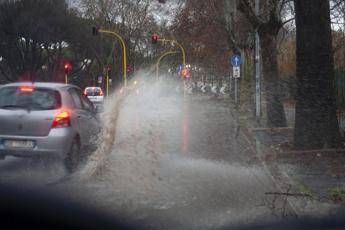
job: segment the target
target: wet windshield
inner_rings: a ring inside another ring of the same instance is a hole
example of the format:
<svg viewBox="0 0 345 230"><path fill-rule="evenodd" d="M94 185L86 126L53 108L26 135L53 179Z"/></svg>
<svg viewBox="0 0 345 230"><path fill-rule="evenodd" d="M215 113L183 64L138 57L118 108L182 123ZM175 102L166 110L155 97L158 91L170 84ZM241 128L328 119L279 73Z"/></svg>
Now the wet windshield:
<svg viewBox="0 0 345 230"><path fill-rule="evenodd" d="M66 202L71 201L84 205L94 211L145 229L220 229L231 227L251 227L274 222L317 220L324 224L340 223L323 219L344 215L345 205L345 0L0 0L0 200L2 187L17 185L19 190L28 188L62 196ZM69 212L53 212L54 217ZM26 206L38 208L39 204Z"/></svg>

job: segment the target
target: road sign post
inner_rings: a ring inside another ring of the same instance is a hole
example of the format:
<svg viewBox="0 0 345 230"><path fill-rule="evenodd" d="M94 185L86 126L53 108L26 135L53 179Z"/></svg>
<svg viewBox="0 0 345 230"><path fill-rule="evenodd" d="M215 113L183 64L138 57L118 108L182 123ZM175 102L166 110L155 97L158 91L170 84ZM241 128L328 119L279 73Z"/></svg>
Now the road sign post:
<svg viewBox="0 0 345 230"><path fill-rule="evenodd" d="M238 78L235 78L235 103L237 106L238 102Z"/></svg>
<svg viewBox="0 0 345 230"><path fill-rule="evenodd" d="M235 81L234 83L235 103L237 106L239 99L238 101L239 97L238 92L239 91L238 86L238 79L239 79L241 74L240 67L242 63L241 57L238 55L233 55L230 59L231 64L233 67L233 77Z"/></svg>
<svg viewBox="0 0 345 230"><path fill-rule="evenodd" d="M240 77L240 67L233 67L233 76L235 83L234 88L235 86L235 102L236 106L238 103L238 99L239 97L238 92L239 91L238 87L239 89L238 84L238 80Z"/></svg>

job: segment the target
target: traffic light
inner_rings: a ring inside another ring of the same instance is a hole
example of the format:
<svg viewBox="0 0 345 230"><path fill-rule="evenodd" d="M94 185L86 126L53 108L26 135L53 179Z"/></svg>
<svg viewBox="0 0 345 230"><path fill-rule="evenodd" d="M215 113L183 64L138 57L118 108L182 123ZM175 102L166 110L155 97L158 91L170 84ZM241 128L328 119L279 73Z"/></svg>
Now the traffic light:
<svg viewBox="0 0 345 230"><path fill-rule="evenodd" d="M64 65L64 68L65 74L68 74L69 72L72 68L71 64L68 62L67 61Z"/></svg>
<svg viewBox="0 0 345 230"><path fill-rule="evenodd" d="M152 44L157 44L159 37L156 33L154 33L151 38Z"/></svg>
<svg viewBox="0 0 345 230"><path fill-rule="evenodd" d="M187 68L183 68L181 71L181 76L184 78L189 78L190 76L190 70Z"/></svg>
<svg viewBox="0 0 345 230"><path fill-rule="evenodd" d="M96 27L92 27L92 34L95 36L99 35L98 34L98 30L100 30Z"/></svg>

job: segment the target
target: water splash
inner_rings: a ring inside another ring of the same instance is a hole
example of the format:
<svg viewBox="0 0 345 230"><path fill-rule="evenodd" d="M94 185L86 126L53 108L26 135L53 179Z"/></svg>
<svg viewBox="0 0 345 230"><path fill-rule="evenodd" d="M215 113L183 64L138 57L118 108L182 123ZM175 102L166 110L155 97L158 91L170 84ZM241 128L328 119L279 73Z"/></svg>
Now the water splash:
<svg viewBox="0 0 345 230"><path fill-rule="evenodd" d="M78 177L83 180L90 178L96 174L98 169L104 164L104 162L111 152L113 146L115 141L117 126L118 119L120 112L121 107L125 98L125 94L117 94L120 96L116 97L114 93L105 103L104 105L106 109L101 115L101 120L103 121L102 130L96 142L98 145L97 150L91 154L85 167L80 170Z"/></svg>

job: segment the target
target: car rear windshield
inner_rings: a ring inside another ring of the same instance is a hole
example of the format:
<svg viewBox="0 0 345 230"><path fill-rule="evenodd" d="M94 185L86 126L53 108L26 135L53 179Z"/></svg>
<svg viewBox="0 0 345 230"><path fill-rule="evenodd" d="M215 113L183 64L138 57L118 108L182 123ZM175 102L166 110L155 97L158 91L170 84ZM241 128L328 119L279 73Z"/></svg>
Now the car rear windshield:
<svg viewBox="0 0 345 230"><path fill-rule="evenodd" d="M51 89L44 88L26 87L27 88L19 87L4 87L0 89L0 109L14 109L21 108L38 111L43 110L53 110L57 109L61 107L61 96L59 92L55 90Z"/></svg>
<svg viewBox="0 0 345 230"><path fill-rule="evenodd" d="M86 88L85 91L86 96L101 96L101 94L102 90L99 88Z"/></svg>

